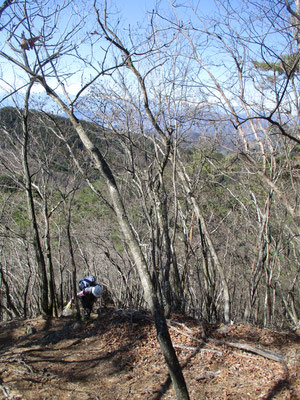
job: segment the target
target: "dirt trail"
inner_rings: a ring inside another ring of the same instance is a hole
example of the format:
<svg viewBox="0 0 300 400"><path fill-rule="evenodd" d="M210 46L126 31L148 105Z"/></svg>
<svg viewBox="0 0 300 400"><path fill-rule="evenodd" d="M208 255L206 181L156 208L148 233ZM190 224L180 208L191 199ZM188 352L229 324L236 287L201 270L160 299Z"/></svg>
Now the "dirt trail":
<svg viewBox="0 0 300 400"><path fill-rule="evenodd" d="M41 318L26 321L18 320L0 324L0 391L1 399L102 400L155 400L176 399L168 376L165 364L156 340L155 331L151 318L144 314L106 309L98 319L95 314L89 322L81 323L66 317L46 321ZM203 331L195 320L174 315L170 321L170 332L182 366L190 394L191 400L257 399L300 400L300 337L295 333L282 333L255 328L248 325L212 326L206 327L207 340L202 341ZM223 342L246 343L253 348L268 350L283 356L284 362L275 361L260 355L224 344Z"/></svg>

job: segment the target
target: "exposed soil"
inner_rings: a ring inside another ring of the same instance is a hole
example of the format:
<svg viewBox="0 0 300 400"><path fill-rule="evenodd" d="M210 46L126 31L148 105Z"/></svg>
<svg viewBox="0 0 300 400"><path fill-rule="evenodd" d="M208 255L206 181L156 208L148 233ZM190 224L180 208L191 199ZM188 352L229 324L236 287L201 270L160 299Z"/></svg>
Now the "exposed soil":
<svg viewBox="0 0 300 400"><path fill-rule="evenodd" d="M40 399L63 400L67 399L136 400L141 399L145 400L176 399L156 337L155 328L151 319L145 314L105 309L100 317L93 315L90 321L80 323L69 317L46 320L41 318L30 320L17 320L0 324L0 399ZM203 341L204 331L197 321L175 315L170 321L170 331L186 380L191 400L252 399L276 400L300 399L300 337L295 333L277 332L259 329L248 325L206 326L205 333L207 338ZM269 351L266 355L283 356L282 361L275 361L247 350L242 350L224 343L246 344L258 349Z"/></svg>

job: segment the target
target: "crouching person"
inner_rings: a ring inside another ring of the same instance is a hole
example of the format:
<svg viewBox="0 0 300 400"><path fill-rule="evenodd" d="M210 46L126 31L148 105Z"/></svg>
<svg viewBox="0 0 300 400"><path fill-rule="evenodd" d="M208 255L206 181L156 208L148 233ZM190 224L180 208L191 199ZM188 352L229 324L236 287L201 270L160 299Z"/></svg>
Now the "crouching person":
<svg viewBox="0 0 300 400"><path fill-rule="evenodd" d="M94 276L87 276L79 281L79 286L80 292L77 293L77 297L80 298L82 304L83 312L84 319L89 319L91 313L93 308L93 306L96 301L101 295L102 291L103 291L100 285L96 283Z"/></svg>

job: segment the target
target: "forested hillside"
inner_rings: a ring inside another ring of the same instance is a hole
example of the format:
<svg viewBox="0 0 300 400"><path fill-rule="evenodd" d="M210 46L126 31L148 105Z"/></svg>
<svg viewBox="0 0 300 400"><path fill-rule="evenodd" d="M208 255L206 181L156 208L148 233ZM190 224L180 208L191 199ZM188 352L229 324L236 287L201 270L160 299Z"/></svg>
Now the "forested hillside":
<svg viewBox="0 0 300 400"><path fill-rule="evenodd" d="M215 146L214 137L195 139L183 148L180 161L189 177L196 203L204 220L231 294L231 319L235 321L249 321L264 326L289 327L296 326L299 304L297 299L299 258L296 233L297 225L280 200L256 174L250 170L238 148L222 151L222 137ZM95 274L107 290L116 307L135 309L146 307L138 277L134 273L124 240L119 231L106 191L103 179L96 174L92 163L86 156L69 121L65 118L30 111L27 120L30 137L26 144L27 166L30 170L34 208L49 280L53 286L53 312L59 312L72 295L72 276L75 268L78 278L88 272ZM174 177L174 170L167 165L162 182L150 170L155 150L151 138L142 138L134 132L130 133L130 147L126 148L128 139L90 123L82 121L90 135L105 152L108 162L112 164L120 186L130 220L134 222L137 238L144 249L146 258L152 263L151 273L164 303L173 311L178 311L212 322L223 321L222 283L205 235L183 186ZM1 202L2 258L1 265L2 287L2 319L19 316L32 317L40 313L36 266L26 195L27 186L24 159L24 135L22 131L22 111L12 108L4 108L0 113L3 138L1 146ZM279 150L276 156L268 154L268 164L275 163L278 173L276 183L290 202L296 194L295 189L299 183L299 159L296 145L287 160ZM253 159L259 162L253 149ZM170 241L168 254L166 238ZM166 278L166 266L169 270Z"/></svg>

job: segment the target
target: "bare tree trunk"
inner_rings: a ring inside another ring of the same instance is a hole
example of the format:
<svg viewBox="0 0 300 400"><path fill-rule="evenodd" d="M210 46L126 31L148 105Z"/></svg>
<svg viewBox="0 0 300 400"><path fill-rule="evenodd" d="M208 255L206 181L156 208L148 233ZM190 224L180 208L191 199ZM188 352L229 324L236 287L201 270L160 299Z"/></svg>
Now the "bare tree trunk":
<svg viewBox="0 0 300 400"><path fill-rule="evenodd" d="M77 290L77 268L74 255L72 239L71 232L71 208L72 198L71 198L68 205L68 210L67 231L67 235L69 247L69 251L71 259L72 271L72 292L74 299L76 310L77 319L80 319L80 309L78 299L76 295Z"/></svg>
<svg viewBox="0 0 300 400"><path fill-rule="evenodd" d="M55 285L54 272L54 268L52 260L51 242L50 231L49 217L48 213L47 200L45 192L43 196L44 208L45 233L45 243L47 259L47 263L49 274L49 280L48 278L49 284L49 310L52 314L52 315L57 317L58 315L57 303Z"/></svg>
<svg viewBox="0 0 300 400"><path fill-rule="evenodd" d="M163 237L165 253L165 260L163 260L163 256L164 255L160 254L160 262L162 270L162 290L164 301L164 306L166 318L170 315L172 306L171 295L170 272L172 258L171 243L169 233L169 225L167 209L167 196L164 185L163 178L160 174L160 185L161 193L158 193L155 188L154 193L156 208L157 213L162 237Z"/></svg>
<svg viewBox="0 0 300 400"><path fill-rule="evenodd" d="M272 192L270 192L265 202L265 206L263 212L260 210L256 200L255 195L251 192L251 196L256 206L257 210L257 217L259 220L259 231L257 237L255 260L253 262L251 269L251 275L249 285L249 296L248 301L246 305L244 314L244 318L247 322L251 317L253 308L257 299L258 288L264 269L267 256L268 232L269 217Z"/></svg>
<svg viewBox="0 0 300 400"><path fill-rule="evenodd" d="M24 175L25 181L25 186L27 198L29 218L32 226L33 236L33 244L36 256L37 263L38 267L38 272L41 294L40 305L41 303L41 312L45 315L49 315L50 311L48 301L48 281L46 269L46 265L42 248L36 214L33 193L32 185L31 176L29 168L27 155L28 147L29 136L28 127L28 100L30 92L31 84L28 90L26 98L25 106L22 118L23 128L23 134L24 136L22 150Z"/></svg>
<svg viewBox="0 0 300 400"><path fill-rule="evenodd" d="M231 305L230 298L230 294L224 269L220 261L207 228L205 220L202 214L199 206L192 191L188 176L187 175L184 166L180 160L178 160L178 174L180 178L187 196L190 200L193 205L195 212L195 214L201 226L201 229L206 240L208 248L215 266L219 274L221 281L223 290L224 304L224 320L226 324L230 322Z"/></svg>
<svg viewBox="0 0 300 400"><path fill-rule="evenodd" d="M208 250L206 241L205 236L202 230L200 220L199 223L199 229L201 241L202 254L203 258L202 266L204 275L204 282L206 298L205 297L206 314L207 312L208 321L211 321L213 315L217 316L216 307L214 299L215 290L216 284L215 280L215 276L210 265L208 257Z"/></svg>
<svg viewBox="0 0 300 400"><path fill-rule="evenodd" d="M3 271L2 265L0 263L0 273L1 279L4 285L5 289L6 298L7 304L7 309L6 307L2 307L11 315L14 315L14 317L20 317L21 314L20 313L15 306L11 298L10 290L10 286L7 281L5 277L5 275ZM3 306L3 304L0 305Z"/></svg>

